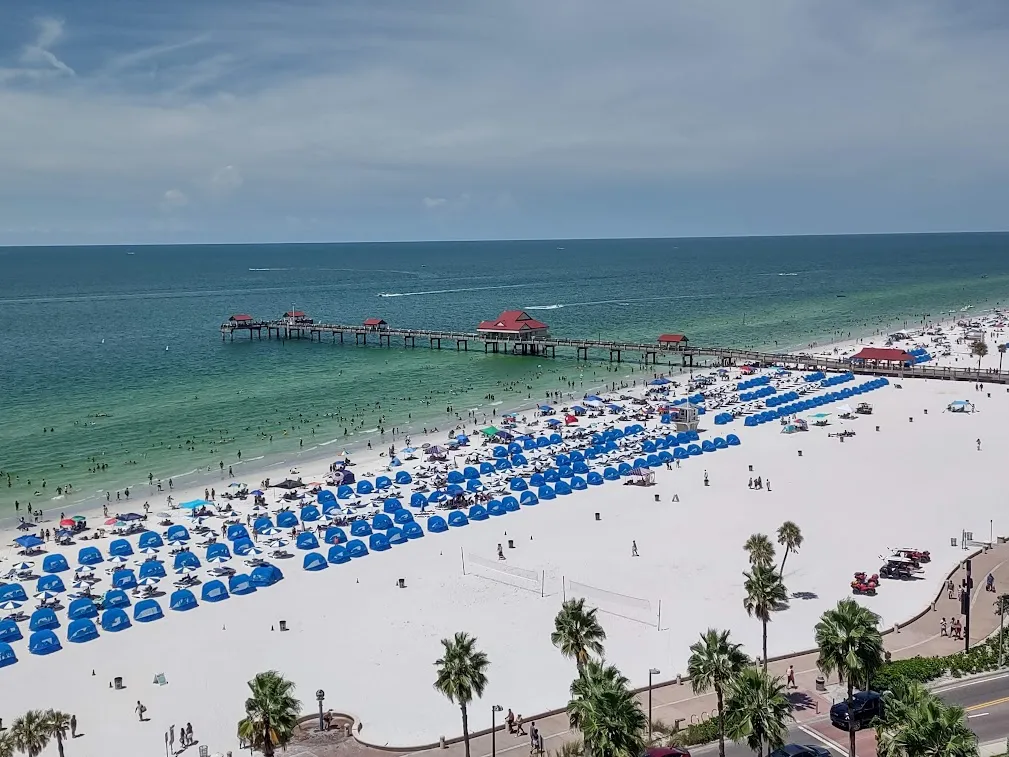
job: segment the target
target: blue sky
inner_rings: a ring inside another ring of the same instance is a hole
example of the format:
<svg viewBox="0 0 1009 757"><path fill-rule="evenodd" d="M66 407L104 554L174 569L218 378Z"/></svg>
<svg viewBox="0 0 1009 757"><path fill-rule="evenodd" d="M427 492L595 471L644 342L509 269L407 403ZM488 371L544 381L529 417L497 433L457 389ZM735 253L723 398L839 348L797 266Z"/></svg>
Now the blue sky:
<svg viewBox="0 0 1009 757"><path fill-rule="evenodd" d="M0 2L0 244L64 244L725 235L1005 229L1009 197L1009 5L1003 1L789 0L492 0L174 0L168 4L133 0Z"/></svg>

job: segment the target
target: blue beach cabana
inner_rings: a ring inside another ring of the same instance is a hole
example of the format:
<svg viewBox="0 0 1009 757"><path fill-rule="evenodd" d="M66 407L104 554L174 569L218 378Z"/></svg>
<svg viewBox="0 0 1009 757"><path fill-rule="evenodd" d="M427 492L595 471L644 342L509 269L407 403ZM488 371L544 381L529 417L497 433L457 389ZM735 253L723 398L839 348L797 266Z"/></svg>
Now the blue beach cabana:
<svg viewBox="0 0 1009 757"><path fill-rule="evenodd" d="M99 636L98 631L93 621L88 618L82 618L73 621L68 625L67 634L67 641L73 643L84 643L95 639Z"/></svg>
<svg viewBox="0 0 1009 757"><path fill-rule="evenodd" d="M207 548L205 557L207 561L223 561L231 558L231 554L227 545L221 542L217 542L208 546Z"/></svg>
<svg viewBox="0 0 1009 757"><path fill-rule="evenodd" d="M255 532L262 533L274 527L272 519L267 516L259 516L253 523L253 528Z"/></svg>
<svg viewBox="0 0 1009 757"><path fill-rule="evenodd" d="M169 604L172 611L187 611L196 608L198 604L194 594L188 589L183 588L175 591L171 594Z"/></svg>
<svg viewBox="0 0 1009 757"><path fill-rule="evenodd" d="M455 510L451 512L450 511L447 522L450 527L460 527L468 525L469 521L465 513L460 510Z"/></svg>
<svg viewBox="0 0 1009 757"><path fill-rule="evenodd" d="M501 502L507 512L515 512L519 510L520 506L518 500L513 496L509 495L502 498Z"/></svg>
<svg viewBox="0 0 1009 757"><path fill-rule="evenodd" d="M229 579L228 589L231 595L245 595L253 593L257 590L255 585L251 581L250 577L247 574L241 573L233 575Z"/></svg>
<svg viewBox="0 0 1009 757"><path fill-rule="evenodd" d="M359 539L353 539L347 543L346 547L348 555L352 558L359 558L368 555L368 549L364 542Z"/></svg>
<svg viewBox="0 0 1009 757"><path fill-rule="evenodd" d="M131 622L128 616L124 610L117 607L107 609L102 613L101 622L102 629L108 632L116 632L124 630L131 626Z"/></svg>
<svg viewBox="0 0 1009 757"><path fill-rule="evenodd" d="M398 471L395 476L395 481L397 484L406 485L411 484L413 481L412 477L410 473L406 471Z"/></svg>
<svg viewBox="0 0 1009 757"><path fill-rule="evenodd" d="M190 540L190 535L187 529L183 526L179 524L176 524L171 526L167 529L166 536L169 541L181 541L185 542Z"/></svg>
<svg viewBox="0 0 1009 757"><path fill-rule="evenodd" d="M90 597L81 597L72 601L68 608L68 619L75 620L85 618L93 618L98 617L98 611L96 606Z"/></svg>
<svg viewBox="0 0 1009 757"><path fill-rule="evenodd" d="M36 585L36 593L47 592L58 593L62 593L66 591L65 586L61 578L57 575L50 574L39 578Z"/></svg>
<svg viewBox="0 0 1009 757"><path fill-rule="evenodd" d="M41 630L32 634L29 640L29 653L40 656L50 654L59 651L62 647L56 635L50 630Z"/></svg>
<svg viewBox="0 0 1009 757"><path fill-rule="evenodd" d="M195 553L191 552L181 552L174 556L173 568L177 570L184 567L188 567L196 569L200 567L201 564L199 559Z"/></svg>
<svg viewBox="0 0 1009 757"><path fill-rule="evenodd" d="M300 517L302 522L313 522L317 521L321 518L321 514L318 508L313 505L308 505L301 508Z"/></svg>
<svg viewBox="0 0 1009 757"><path fill-rule="evenodd" d="M22 585L17 583L13 583L0 586L0 604L11 601L18 602L27 602L27 595Z"/></svg>
<svg viewBox="0 0 1009 757"><path fill-rule="evenodd" d="M401 501L397 498L391 497L383 502L383 512L387 514L393 515L404 509Z"/></svg>
<svg viewBox="0 0 1009 757"><path fill-rule="evenodd" d="M133 569L121 569L115 571L112 575L111 583L114 588L125 590L137 587L137 579Z"/></svg>
<svg viewBox="0 0 1009 757"><path fill-rule="evenodd" d="M345 543L347 540L347 536L342 528L335 526L330 526L325 530L324 539L325 543L335 545Z"/></svg>
<svg viewBox="0 0 1009 757"><path fill-rule="evenodd" d="M404 525L402 529L402 533L408 540L412 540L424 537L423 529L418 522L411 522Z"/></svg>
<svg viewBox="0 0 1009 757"><path fill-rule="evenodd" d="M251 539L241 539L235 541L232 546L232 549L235 555L243 556L247 554L255 548L255 545Z"/></svg>
<svg viewBox="0 0 1009 757"><path fill-rule="evenodd" d="M133 619L137 622L147 623L163 618L163 612L157 601L153 599L145 599L137 603L134 607Z"/></svg>
<svg viewBox="0 0 1009 757"><path fill-rule="evenodd" d="M539 499L535 493L531 491L524 491L520 496L519 502L523 506L533 506L539 504Z"/></svg>
<svg viewBox="0 0 1009 757"><path fill-rule="evenodd" d="M70 568L66 559L62 554L55 553L47 555L43 561L43 571L47 573L57 573L65 571Z"/></svg>
<svg viewBox="0 0 1009 757"><path fill-rule="evenodd" d="M376 531L384 531L393 527L394 523L389 515L385 513L378 513L373 518L371 524L372 529Z"/></svg>
<svg viewBox="0 0 1009 757"><path fill-rule="evenodd" d="M313 533L309 531L304 531L306 532L299 533L296 540L296 548L306 550L317 549L319 545L318 541Z"/></svg>
<svg viewBox="0 0 1009 757"><path fill-rule="evenodd" d="M49 608L42 608L33 612L30 618L29 627L30 631L37 631L58 628L60 624L55 612Z"/></svg>
<svg viewBox="0 0 1009 757"><path fill-rule="evenodd" d="M448 527L447 523L443 517L438 514L427 519L427 530L431 533L442 533L448 530Z"/></svg>
<svg viewBox="0 0 1009 757"><path fill-rule="evenodd" d="M282 572L275 566L271 564L266 564L255 568L250 575L250 580L252 584L258 587L267 587L275 584L284 578Z"/></svg>
<svg viewBox="0 0 1009 757"><path fill-rule="evenodd" d="M404 508L395 512L393 519L395 524L400 525L404 525L407 523L415 521L412 513Z"/></svg>
<svg viewBox="0 0 1009 757"><path fill-rule="evenodd" d="M307 571L318 571L327 568L328 564L325 557L321 554L317 552L309 552L304 556L303 563L303 569Z"/></svg>
<svg viewBox="0 0 1009 757"><path fill-rule="evenodd" d="M138 542L139 549L156 548L160 548L164 546L163 540L158 533L151 531L146 531L141 533Z"/></svg>
<svg viewBox="0 0 1009 757"><path fill-rule="evenodd" d="M228 526L226 534L227 539L233 542L239 539L250 538L250 535L245 525L239 523Z"/></svg>
<svg viewBox="0 0 1009 757"><path fill-rule="evenodd" d="M23 638L20 628L14 620L9 618L0 621L0 642L7 643L20 640Z"/></svg>
<svg viewBox="0 0 1009 757"><path fill-rule="evenodd" d="M111 542L108 549L109 554L113 556L118 556L127 557L133 555L134 553L132 546L126 539L116 539Z"/></svg>
<svg viewBox="0 0 1009 757"><path fill-rule="evenodd" d="M106 608L120 608L130 606L131 602L129 596L123 590L117 589L113 589L106 592L103 598L103 606Z"/></svg>
<svg viewBox="0 0 1009 757"><path fill-rule="evenodd" d="M276 524L278 528L294 528L298 526L298 517L291 511L284 510L276 514Z"/></svg>
<svg viewBox="0 0 1009 757"><path fill-rule="evenodd" d="M100 551L94 546L80 548L78 555L78 561L80 565L90 566L98 564L104 561L104 559Z"/></svg>
<svg viewBox="0 0 1009 757"><path fill-rule="evenodd" d="M369 538L369 549L372 551L383 551L389 549L391 545L388 536L383 533L373 533Z"/></svg>
<svg viewBox="0 0 1009 757"><path fill-rule="evenodd" d="M372 532L371 525L365 520L356 520L351 525L351 536L360 537L369 536Z"/></svg>
<svg viewBox="0 0 1009 757"><path fill-rule="evenodd" d="M202 600L206 602L218 602L228 598L229 596L227 589L222 581L215 579L203 584L201 594Z"/></svg>
<svg viewBox="0 0 1009 757"><path fill-rule="evenodd" d="M327 556L330 563L337 564L342 564L350 561L350 557L345 547L341 545L335 545L330 548Z"/></svg>
<svg viewBox="0 0 1009 757"><path fill-rule="evenodd" d="M18 660L10 644L4 642L0 642L0 668L3 668L15 664Z"/></svg>

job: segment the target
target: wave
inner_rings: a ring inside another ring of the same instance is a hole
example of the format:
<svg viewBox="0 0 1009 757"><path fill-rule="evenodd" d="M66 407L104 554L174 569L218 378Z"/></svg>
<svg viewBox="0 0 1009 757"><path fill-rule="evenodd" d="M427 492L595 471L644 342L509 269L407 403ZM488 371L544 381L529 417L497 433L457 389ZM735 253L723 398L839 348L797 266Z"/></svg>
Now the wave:
<svg viewBox="0 0 1009 757"><path fill-rule="evenodd" d="M554 305L536 306L529 306L524 309L528 310L554 310L562 308L566 306L559 304L552 304Z"/></svg>
<svg viewBox="0 0 1009 757"><path fill-rule="evenodd" d="M800 275L796 272L780 272L776 275L781 276L797 276Z"/></svg>
<svg viewBox="0 0 1009 757"><path fill-rule="evenodd" d="M553 310L574 307L605 305L609 304L623 306L629 306L634 303L657 301L678 300L709 299L717 297L724 298L724 295L708 294L690 294L688 295L665 295L626 299L615 299L595 301L588 301L538 306L526 306L524 310Z"/></svg>
<svg viewBox="0 0 1009 757"><path fill-rule="evenodd" d="M513 284L509 285L502 285L435 290L431 290L407 292L394 293L382 292L377 295L381 297L392 297L413 296L432 295L465 292L519 288L533 286L529 284Z"/></svg>
<svg viewBox="0 0 1009 757"><path fill-rule="evenodd" d="M249 267L247 271L256 272L279 271L287 271L292 270L287 268L253 268Z"/></svg>

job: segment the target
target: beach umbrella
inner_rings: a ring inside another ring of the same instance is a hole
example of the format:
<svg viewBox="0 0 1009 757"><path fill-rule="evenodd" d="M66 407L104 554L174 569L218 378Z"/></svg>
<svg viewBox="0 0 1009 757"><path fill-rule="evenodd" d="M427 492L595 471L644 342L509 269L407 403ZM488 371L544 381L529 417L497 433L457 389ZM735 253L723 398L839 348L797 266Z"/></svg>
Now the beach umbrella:
<svg viewBox="0 0 1009 757"><path fill-rule="evenodd" d="M261 532L264 535L269 536L273 536L278 535L283 533L282 530L275 527L271 527Z"/></svg>
<svg viewBox="0 0 1009 757"><path fill-rule="evenodd" d="M278 538L268 542L271 548L279 548L286 547L289 543L289 541L284 539Z"/></svg>
<svg viewBox="0 0 1009 757"><path fill-rule="evenodd" d="M176 540L171 540L169 543L170 546L177 547L183 546L185 542L182 540L174 539Z"/></svg>
<svg viewBox="0 0 1009 757"><path fill-rule="evenodd" d="M34 563L30 561L23 561L13 566L14 570L18 572L22 572L27 571L33 569Z"/></svg>
<svg viewBox="0 0 1009 757"><path fill-rule="evenodd" d="M58 595L49 591L43 591L36 594L32 596L36 599L47 601L56 597Z"/></svg>
<svg viewBox="0 0 1009 757"><path fill-rule="evenodd" d="M181 575L189 574L195 572L196 568L195 568L190 565L183 565L175 569L174 573Z"/></svg>
<svg viewBox="0 0 1009 757"><path fill-rule="evenodd" d="M23 603L16 601L12 600L0 603L0 610L9 611L15 610L21 607Z"/></svg>
<svg viewBox="0 0 1009 757"><path fill-rule="evenodd" d="M158 554L158 549L154 547L147 547L140 550L142 554L149 555Z"/></svg>
<svg viewBox="0 0 1009 757"><path fill-rule="evenodd" d="M128 558L120 555L116 555L110 557L108 561L111 562L121 564L128 562Z"/></svg>
<svg viewBox="0 0 1009 757"><path fill-rule="evenodd" d="M95 571L93 566L81 566L75 569L75 573L78 575L92 575Z"/></svg>
<svg viewBox="0 0 1009 757"><path fill-rule="evenodd" d="M157 585L160 581L160 579L155 577L146 577L138 582L138 585L145 586L153 586Z"/></svg>
<svg viewBox="0 0 1009 757"><path fill-rule="evenodd" d="M253 547L247 550L246 555L259 555L263 554L263 550L257 547L253 546Z"/></svg>
<svg viewBox="0 0 1009 757"><path fill-rule="evenodd" d="M119 522L117 518L109 518L104 521L104 525L109 526L113 526L117 524Z"/></svg>
<svg viewBox="0 0 1009 757"><path fill-rule="evenodd" d="M73 528L76 524L76 521L71 518L67 518L61 520L59 525L65 527Z"/></svg>
<svg viewBox="0 0 1009 757"><path fill-rule="evenodd" d="M222 563L227 561L230 559L228 556L221 554L212 557L207 560L207 562L218 563Z"/></svg>
<svg viewBox="0 0 1009 757"><path fill-rule="evenodd" d="M87 581L80 580L72 583L72 588L80 590L83 589L88 589L91 587L91 583Z"/></svg>

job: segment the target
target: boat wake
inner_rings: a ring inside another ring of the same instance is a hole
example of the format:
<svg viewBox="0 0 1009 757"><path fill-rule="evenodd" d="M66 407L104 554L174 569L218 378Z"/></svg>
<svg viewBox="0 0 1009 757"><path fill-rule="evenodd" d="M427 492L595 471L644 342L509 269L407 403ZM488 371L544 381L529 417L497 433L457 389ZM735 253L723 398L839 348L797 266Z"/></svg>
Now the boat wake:
<svg viewBox="0 0 1009 757"><path fill-rule="evenodd" d="M248 270L252 272L258 272L279 271L287 271L291 269L285 268L249 268Z"/></svg>
<svg viewBox="0 0 1009 757"><path fill-rule="evenodd" d="M554 305L534 306L530 306L526 307L526 310L554 310L563 308L565 306L561 304L552 304Z"/></svg>
<svg viewBox="0 0 1009 757"><path fill-rule="evenodd" d="M796 272L780 272L776 275L781 276L797 276L800 275Z"/></svg>
<svg viewBox="0 0 1009 757"><path fill-rule="evenodd" d="M512 284L510 285L500 285L479 287L457 288L453 289L431 290L408 292L391 293L387 292L381 292L376 296L383 297L392 297L415 296L432 295L478 291L529 287L534 285L524 284Z"/></svg>

